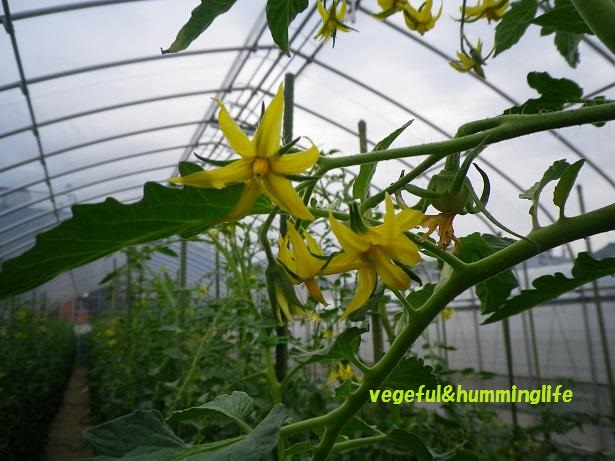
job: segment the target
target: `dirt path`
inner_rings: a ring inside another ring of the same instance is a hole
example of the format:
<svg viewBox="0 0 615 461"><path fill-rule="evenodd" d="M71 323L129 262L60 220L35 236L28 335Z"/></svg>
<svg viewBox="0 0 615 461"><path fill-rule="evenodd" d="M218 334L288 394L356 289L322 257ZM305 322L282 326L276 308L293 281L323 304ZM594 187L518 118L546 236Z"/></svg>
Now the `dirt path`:
<svg viewBox="0 0 615 461"><path fill-rule="evenodd" d="M92 452L83 440L82 433L88 427L89 411L89 394L87 390L87 370L85 366L79 365L75 369L65 392L62 405L55 418L50 430L47 451L46 461L78 461L92 456Z"/></svg>

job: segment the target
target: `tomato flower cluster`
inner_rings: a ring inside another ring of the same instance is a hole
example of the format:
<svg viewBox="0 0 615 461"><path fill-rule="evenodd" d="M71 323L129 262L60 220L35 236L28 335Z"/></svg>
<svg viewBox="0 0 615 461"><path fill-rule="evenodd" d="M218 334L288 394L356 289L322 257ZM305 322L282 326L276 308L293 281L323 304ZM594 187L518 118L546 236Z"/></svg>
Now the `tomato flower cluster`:
<svg viewBox="0 0 615 461"><path fill-rule="evenodd" d="M474 71L479 77L486 78L482 67L489 56L483 57L482 52L482 43L479 39L476 46L471 45L463 32L463 24L475 22L481 19L485 19L490 23L494 21L499 21L510 6L509 0L477 0L476 5L468 5L464 2L460 8L461 16L461 50L456 53L457 60L448 61L452 68L463 73ZM434 9L433 0L427 0L415 7L411 0L377 0L377 4L382 10L372 16L380 20L384 20L398 13L402 14L406 25L409 29L422 35L434 28L442 14L443 4L441 4L438 10ZM327 0L317 0L317 9L323 23L314 38L326 41L332 38L335 45L337 31L346 32L354 30L344 22L348 9L347 0L332 0L327 7Z"/></svg>
<svg viewBox="0 0 615 461"><path fill-rule="evenodd" d="M392 198L386 193L385 200L386 210L383 223L374 227L363 224L360 216L354 213L354 222L361 223L350 228L329 214L330 226L341 246L341 251L327 257L310 233L296 224L290 224L287 231L279 239L279 250L277 260L268 255L269 265L266 273L270 298L279 324L284 324L303 312L303 306L296 296L292 284L304 283L311 297L318 303L327 304L317 281L318 277L354 271L358 271L358 284L354 295L341 317L346 318L365 304L374 291L379 277L390 290L406 290L411 286L407 268L420 262L418 248L404 233L421 224L425 218L422 212L407 208L396 214ZM219 125L230 146L239 154L240 158L222 167L170 179L170 183L207 188L223 188L236 183L244 183L243 191L237 203L225 218L225 222L234 221L248 214L257 197L263 193L283 210L299 220L312 221L314 217L291 184L291 177L312 167L319 159L319 150L313 145L308 150L292 153L284 152L279 142L284 108L283 88L281 84L275 96L265 111L252 139L247 136L233 120L222 102L215 100L219 107Z"/></svg>

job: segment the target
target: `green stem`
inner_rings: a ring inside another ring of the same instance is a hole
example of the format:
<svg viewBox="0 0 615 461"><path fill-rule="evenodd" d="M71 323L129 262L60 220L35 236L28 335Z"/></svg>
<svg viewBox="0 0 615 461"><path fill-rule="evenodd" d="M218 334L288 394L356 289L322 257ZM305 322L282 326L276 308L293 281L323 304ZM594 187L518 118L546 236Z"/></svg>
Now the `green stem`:
<svg viewBox="0 0 615 461"><path fill-rule="evenodd" d="M615 229L615 203L608 206L580 216L565 219L547 227L531 232L529 236L534 243L524 240L520 240L491 256L472 264L464 271L454 271L446 281L437 287L433 294L419 310L411 313L409 324L398 336L382 359L370 369L370 373L364 377L363 383L344 403L328 414L322 417L325 424L325 431L321 442L314 452L313 460L325 460L331 451L343 425L358 412L369 399L369 391L380 386L416 340L441 310L445 306L457 296L473 285L528 259L536 254L569 242L591 235Z"/></svg>
<svg viewBox="0 0 615 461"><path fill-rule="evenodd" d="M611 121L615 119L615 103L609 103L601 105L592 106L571 110L539 114L521 115L517 114L500 116L468 123L459 128L457 137L449 140L401 148L378 151L357 155L334 157L324 157L319 160L321 174L332 169L380 161L428 155L430 155L408 174L388 187L383 191L366 200L362 205L363 210L374 206L384 200L385 191L392 194L411 182L432 166L449 155L474 148L481 144L486 138L486 143L491 144L533 133L566 127L590 123Z"/></svg>
<svg viewBox="0 0 615 461"><path fill-rule="evenodd" d="M592 31L611 52L615 55L615 29L613 26L615 23L615 3L611 0L572 0L572 3L583 19Z"/></svg>
<svg viewBox="0 0 615 461"><path fill-rule="evenodd" d="M337 453L343 451L354 449L359 447L371 445L376 444L383 442L387 440L388 436L387 434L382 434L380 435L362 438L337 443L331 448L331 453Z"/></svg>

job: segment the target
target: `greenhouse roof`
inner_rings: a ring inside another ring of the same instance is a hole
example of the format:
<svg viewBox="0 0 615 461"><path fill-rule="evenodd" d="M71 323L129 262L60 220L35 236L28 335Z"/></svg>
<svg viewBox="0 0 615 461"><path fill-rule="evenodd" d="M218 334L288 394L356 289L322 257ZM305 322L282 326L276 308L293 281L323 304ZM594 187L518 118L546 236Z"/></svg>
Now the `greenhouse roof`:
<svg viewBox="0 0 615 461"><path fill-rule="evenodd" d="M144 181L164 183L177 172L177 162L202 156L225 161L232 155L218 129L216 97L222 100L247 131L258 123L262 102L268 102L288 72L295 75L294 134L307 137L325 151L337 149L347 154L358 152L357 121L365 120L371 145L412 118L415 122L396 140L395 147L451 138L462 123L502 114L503 110L537 95L525 82L528 71L548 71L553 77L573 79L583 88L585 96L615 97L615 58L591 37L580 44L581 62L572 69L553 47L552 36L541 37L539 27L531 27L520 43L486 66L487 79L455 72L448 64L458 47L457 3L445 1L442 26L422 36L406 29L399 17L377 22L371 17L377 2L349 2L356 6L349 23L359 31L338 35L335 46L312 39L321 25L314 3L294 20L289 32L291 56L278 51L266 26L264 2L244 1L220 18L184 52L161 55L160 50L169 46L197 3L193 0L132 0L64 2L39 0L4 0L0 20L6 29L0 40L0 262L16 256L32 246L36 235L71 216L70 207L77 203L95 203L111 196L124 203L141 199ZM615 158L610 150L615 143L614 130L585 126L541 133L489 147L479 161L498 187L493 189L490 208L501 222L521 233L529 231L528 202L510 200L537 181L547 167L557 159L587 160L579 177L588 210L609 204L614 192ZM47 286L59 303L91 290L113 266L113 257L67 273ZM393 160L379 166L375 184L382 189L396 179L411 163ZM460 234L494 229L486 220L474 215L463 217L456 223ZM212 260L212 252L205 244L190 247L195 261ZM478 25L474 32L489 43L493 29ZM596 237L595 249L614 240L613 232ZM196 265L190 279L196 279L206 268ZM578 200L571 200L570 213L578 212ZM542 213L546 223L550 218L547 206ZM481 180L474 171L471 179Z"/></svg>

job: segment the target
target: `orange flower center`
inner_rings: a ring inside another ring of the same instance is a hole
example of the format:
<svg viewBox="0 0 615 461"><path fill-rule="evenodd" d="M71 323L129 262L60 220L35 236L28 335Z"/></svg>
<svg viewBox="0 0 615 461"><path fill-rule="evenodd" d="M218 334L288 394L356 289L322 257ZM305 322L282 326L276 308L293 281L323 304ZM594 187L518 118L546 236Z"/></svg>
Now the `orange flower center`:
<svg viewBox="0 0 615 461"><path fill-rule="evenodd" d="M264 158L256 158L252 164L252 170L255 177L260 178L264 177L268 173L269 169L269 161Z"/></svg>

